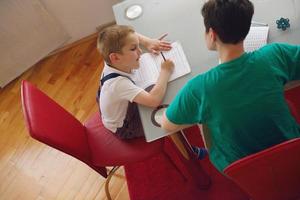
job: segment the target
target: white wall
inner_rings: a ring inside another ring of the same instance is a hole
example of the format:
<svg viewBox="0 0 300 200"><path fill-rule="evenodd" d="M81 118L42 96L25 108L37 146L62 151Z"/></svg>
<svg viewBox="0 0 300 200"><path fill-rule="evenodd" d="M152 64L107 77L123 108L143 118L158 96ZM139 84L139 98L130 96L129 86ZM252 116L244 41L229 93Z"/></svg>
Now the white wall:
<svg viewBox="0 0 300 200"><path fill-rule="evenodd" d="M69 40L70 38L66 31L44 7L39 0L0 0L0 87L4 86L38 61L51 52Z"/></svg>
<svg viewBox="0 0 300 200"><path fill-rule="evenodd" d="M4 86L34 64L54 50L65 45L79 40L96 32L96 27L115 21L112 9L112 5L116 4L120 0L4 0L0 1L0 87Z"/></svg>
<svg viewBox="0 0 300 200"><path fill-rule="evenodd" d="M113 5L119 2L118 0L40 0L48 11L50 13L59 21L63 27L69 34L72 38L67 43L71 43L85 37L90 35L96 32L96 27L114 21L114 17L112 9L112 5Z"/></svg>

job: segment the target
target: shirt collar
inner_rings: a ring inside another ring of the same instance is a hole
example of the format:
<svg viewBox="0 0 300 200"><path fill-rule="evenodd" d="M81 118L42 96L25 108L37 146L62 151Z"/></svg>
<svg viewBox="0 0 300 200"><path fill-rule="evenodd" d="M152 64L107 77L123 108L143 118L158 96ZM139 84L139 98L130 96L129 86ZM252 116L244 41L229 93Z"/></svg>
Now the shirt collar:
<svg viewBox="0 0 300 200"><path fill-rule="evenodd" d="M131 77L132 75L131 73L127 73L114 68L110 66L105 62L104 63L104 67L103 71L102 76L113 73L117 73L124 76Z"/></svg>

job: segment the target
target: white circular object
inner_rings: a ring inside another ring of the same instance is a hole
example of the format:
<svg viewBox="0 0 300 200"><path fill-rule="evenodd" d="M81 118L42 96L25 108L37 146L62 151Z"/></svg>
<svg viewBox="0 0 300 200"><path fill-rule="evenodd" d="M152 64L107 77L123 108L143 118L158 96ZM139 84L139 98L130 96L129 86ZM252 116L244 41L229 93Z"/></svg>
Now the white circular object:
<svg viewBox="0 0 300 200"><path fill-rule="evenodd" d="M155 113L154 118L157 123L161 125L162 120L164 112L165 112L166 108L162 108L160 109Z"/></svg>
<svg viewBox="0 0 300 200"><path fill-rule="evenodd" d="M157 108L152 111L151 118L152 124L158 127L161 127L162 119L165 111L168 105L166 104L164 104L157 107Z"/></svg>
<svg viewBox="0 0 300 200"><path fill-rule="evenodd" d="M137 18L141 16L142 12L143 11L141 6L139 5L133 5L129 6L126 10L126 16L127 18L132 20Z"/></svg>

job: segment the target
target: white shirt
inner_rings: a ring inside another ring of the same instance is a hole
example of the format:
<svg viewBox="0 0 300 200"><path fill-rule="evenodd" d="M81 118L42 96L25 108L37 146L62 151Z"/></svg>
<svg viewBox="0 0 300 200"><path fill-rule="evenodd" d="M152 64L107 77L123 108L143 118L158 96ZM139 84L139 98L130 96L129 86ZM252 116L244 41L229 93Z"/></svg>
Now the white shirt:
<svg viewBox="0 0 300 200"><path fill-rule="evenodd" d="M135 85L131 80L127 78L132 76L131 74L120 71L105 64L104 67L102 77L107 75L111 73L117 73L125 76L121 76L107 80L104 84L101 89L100 100L100 106L102 121L105 127L115 133L118 128L123 126L123 122L126 116L128 105L128 103L133 101L133 100L143 89Z"/></svg>

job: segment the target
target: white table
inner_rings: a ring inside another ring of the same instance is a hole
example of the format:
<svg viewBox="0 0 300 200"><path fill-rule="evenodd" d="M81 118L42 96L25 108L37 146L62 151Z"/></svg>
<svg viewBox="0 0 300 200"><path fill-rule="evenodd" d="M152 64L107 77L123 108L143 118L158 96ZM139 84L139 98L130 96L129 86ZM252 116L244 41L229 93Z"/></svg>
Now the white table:
<svg viewBox="0 0 300 200"><path fill-rule="evenodd" d="M117 24L121 24L130 25L134 27L136 31L147 36L155 38L166 32L169 33L168 39L172 41L180 40L190 65L192 69L192 73L169 83L167 92L163 104L169 104L178 91L189 79L198 74L204 72L218 64L218 60L216 52L208 51L205 44L204 34L205 30L201 10L204 0L190 0L186 1L180 0L127 0L113 6L113 9ZM294 44L300 44L300 0L254 0L255 12L253 19L255 21L263 22L268 24L270 28L269 38L269 42L286 42ZM163 130L155 126L151 122L151 117L152 109L139 105L139 109L147 141L149 142L167 135ZM130 20L125 17L125 9L134 4L138 4L142 6L143 12L141 16L134 20ZM285 31L276 29L276 20L282 17L290 19L291 28Z"/></svg>

